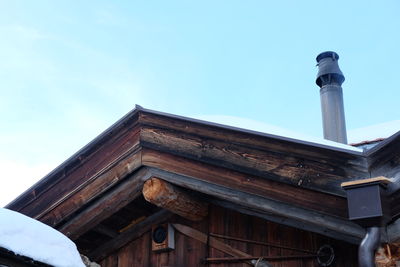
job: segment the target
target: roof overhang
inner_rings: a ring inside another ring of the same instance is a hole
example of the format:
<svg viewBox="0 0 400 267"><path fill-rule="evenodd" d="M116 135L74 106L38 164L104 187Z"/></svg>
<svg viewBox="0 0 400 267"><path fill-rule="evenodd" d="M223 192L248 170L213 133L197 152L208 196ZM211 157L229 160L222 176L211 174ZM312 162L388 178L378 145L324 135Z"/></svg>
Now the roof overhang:
<svg viewBox="0 0 400 267"><path fill-rule="evenodd" d="M370 150L361 152L350 149L288 138L226 126L149 110L137 107L12 202L7 207L40 220L62 231L73 239L77 238L95 224L108 217L141 195L141 189L145 181L154 175L180 187L207 195L210 202L273 221L320 233L350 242L358 242L364 234L363 229L348 220L345 193L340 186L342 182L375 176L398 177L400 161L400 138L397 134ZM397 218L400 211L397 189L394 185L391 190L393 219ZM400 235L395 223L388 227L391 238L397 239Z"/></svg>

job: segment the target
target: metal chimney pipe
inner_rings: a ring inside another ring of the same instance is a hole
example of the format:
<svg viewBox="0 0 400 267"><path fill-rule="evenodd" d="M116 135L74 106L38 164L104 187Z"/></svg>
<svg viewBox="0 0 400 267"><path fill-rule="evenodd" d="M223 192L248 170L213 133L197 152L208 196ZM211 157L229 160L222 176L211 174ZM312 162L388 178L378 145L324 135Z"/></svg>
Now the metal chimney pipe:
<svg viewBox="0 0 400 267"><path fill-rule="evenodd" d="M347 139L344 109L342 88L341 86L345 79L345 78L338 65L338 61L339 57L337 53L330 51L319 54L316 59L319 70L317 76L316 83L320 88L320 94L323 125L324 139L346 144L347 144Z"/></svg>

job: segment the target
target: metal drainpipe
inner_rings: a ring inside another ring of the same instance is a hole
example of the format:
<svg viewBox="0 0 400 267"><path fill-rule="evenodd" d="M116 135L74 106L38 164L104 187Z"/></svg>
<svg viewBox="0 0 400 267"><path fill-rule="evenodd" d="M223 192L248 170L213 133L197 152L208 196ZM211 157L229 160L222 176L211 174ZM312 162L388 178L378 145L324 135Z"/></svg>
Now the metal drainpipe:
<svg viewBox="0 0 400 267"><path fill-rule="evenodd" d="M367 233L363 239L359 247L358 252L358 258L359 266L362 267L375 267L375 250L379 247L380 241L380 228L378 227L369 227L366 229Z"/></svg>

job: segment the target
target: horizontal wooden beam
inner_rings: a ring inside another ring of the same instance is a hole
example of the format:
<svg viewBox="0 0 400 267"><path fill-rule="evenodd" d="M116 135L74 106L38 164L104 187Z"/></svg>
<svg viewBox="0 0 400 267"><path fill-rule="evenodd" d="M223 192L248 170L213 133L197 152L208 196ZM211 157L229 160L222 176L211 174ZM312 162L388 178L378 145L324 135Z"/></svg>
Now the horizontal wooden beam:
<svg viewBox="0 0 400 267"><path fill-rule="evenodd" d="M136 150L131 153L121 158L113 164L101 172L92 177L89 182L83 183L81 185L64 196L58 196L56 191L53 192L54 203L39 214L35 216L35 218L53 227L57 227L57 225L84 206L88 205L93 200L97 198L108 190L124 180L133 172L141 166L141 154L140 150Z"/></svg>
<svg viewBox="0 0 400 267"><path fill-rule="evenodd" d="M125 245L129 242L141 236L145 233L151 230L152 226L156 224L164 222L169 219L172 214L166 210L162 210L148 217L134 226L123 232L113 239L105 243L89 254L88 257L94 261L98 262L114 251L117 250Z"/></svg>
<svg viewBox="0 0 400 267"><path fill-rule="evenodd" d="M250 147L276 151L285 153L286 152L297 155L303 155L307 157L314 157L328 160L333 158L339 152L344 153L343 157L348 159L355 155L360 155L363 153L327 145L298 140L288 137L259 132L248 129L239 128L226 125L218 125L214 123L187 118L169 114L163 114L157 111L143 110L139 114L139 123L144 126L162 129L166 129L177 132L182 132L183 128L185 133L192 135L201 137L205 139L222 140L234 144L239 144Z"/></svg>
<svg viewBox="0 0 400 267"><path fill-rule="evenodd" d="M101 138L97 138L82 149L36 184L29 190L24 193L16 200L6 207L17 211L29 216L40 220L43 216L76 193L81 194L80 192L83 188L96 191L96 187L100 192L103 188L100 180L107 184L109 183L108 179L100 179L117 164L128 156L140 150L139 139L139 129L136 123L114 132L107 131L107 134L102 134ZM55 224L50 220L45 222L53 226ZM94 182L97 183L94 187L89 186ZM116 180L114 175L110 180Z"/></svg>
<svg viewBox="0 0 400 267"><path fill-rule="evenodd" d="M199 199L194 196L175 186L163 180L156 177L152 177L144 183L143 188L143 195L146 200L151 203L159 207L166 209L187 219L195 221L199 221L205 218L208 214L208 204L199 200Z"/></svg>
<svg viewBox="0 0 400 267"><path fill-rule="evenodd" d="M269 221L299 229L319 234L330 237L334 239L344 241L349 243L358 245L362 238L364 233L362 228L361 228L356 225L350 225L352 230L343 231L340 224L341 222L336 220L332 222L329 228L324 224L315 223L313 224L308 221L298 219L298 218L279 216L266 211L262 209L253 209L245 206L241 206L237 204L229 202L229 201L213 198L209 199L210 203L248 215L258 217L263 219ZM343 221L344 225L343 226L348 228L349 222ZM325 220L329 221L330 217ZM332 224L336 226L332 228Z"/></svg>
<svg viewBox="0 0 400 267"><path fill-rule="evenodd" d="M280 182L291 184L297 186L344 196L344 192L340 187L341 182L360 178L369 177L366 158L359 154L346 153L327 149L316 148L311 145L300 144L272 138L263 138L252 135L218 129L194 124L189 122L168 120L167 118L144 114L140 114L142 128L140 137L142 146L153 149L193 159L199 161L232 169L252 175L256 175Z"/></svg>
<svg viewBox="0 0 400 267"><path fill-rule="evenodd" d="M185 176L190 177L195 181L202 181L211 184L229 188L230 189L248 193L271 199L296 206L301 207L330 215L347 218L347 202L345 198L311 190L274 181L261 177L242 173L192 160L148 149L142 149L142 164L146 166L152 167ZM320 204L323 199L323 205Z"/></svg>
<svg viewBox="0 0 400 267"><path fill-rule="evenodd" d="M269 199L268 198L246 193L242 191L234 190L221 186L194 179L193 178L180 175L153 168L149 170L154 176L159 177L173 184L178 184L182 187L197 191L208 195L211 202L215 204L251 215L256 216L282 224L330 236L337 239L352 243L357 243L365 236L365 231L361 227L345 218L324 214L311 210Z"/></svg>

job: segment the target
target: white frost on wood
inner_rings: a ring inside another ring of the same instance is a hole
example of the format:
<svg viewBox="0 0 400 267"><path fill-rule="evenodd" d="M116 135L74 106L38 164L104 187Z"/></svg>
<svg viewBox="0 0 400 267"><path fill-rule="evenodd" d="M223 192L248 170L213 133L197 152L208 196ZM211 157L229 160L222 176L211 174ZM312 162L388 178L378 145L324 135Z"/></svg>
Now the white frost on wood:
<svg viewBox="0 0 400 267"><path fill-rule="evenodd" d="M217 115L202 115L200 116L195 116L194 118L201 120L215 123L223 125L230 126L253 131L284 137L292 139L304 141L316 144L324 145L330 147L335 148L339 148L357 152L361 152L364 150L352 146L331 141L320 138L310 136L290 131L283 128L253 120L249 119L231 116Z"/></svg>
<svg viewBox="0 0 400 267"><path fill-rule="evenodd" d="M44 263L58 267L85 267L75 244L69 239L61 233L50 227L38 221L24 215L4 208L0 208L0 246L15 253L15 254L25 256Z"/></svg>

